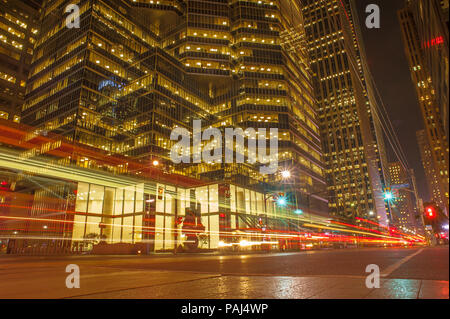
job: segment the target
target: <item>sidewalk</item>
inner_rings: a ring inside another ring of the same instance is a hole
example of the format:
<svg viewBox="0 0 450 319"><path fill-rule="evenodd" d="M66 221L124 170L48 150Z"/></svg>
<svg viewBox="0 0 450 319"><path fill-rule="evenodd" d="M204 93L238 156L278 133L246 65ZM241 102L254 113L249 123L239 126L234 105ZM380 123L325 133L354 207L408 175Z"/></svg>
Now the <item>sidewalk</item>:
<svg viewBox="0 0 450 319"><path fill-rule="evenodd" d="M367 289L364 276L292 276L238 275L194 272L190 271L172 271L127 269L119 267L83 266L79 289L68 289L65 284L67 274L60 265L47 266L40 263L32 267L10 267L4 264L0 269L0 298L14 299L19 298L67 298L110 299L114 298L135 299L306 299L310 298L321 299L449 299L449 281L442 281L399 279L381 279L379 289Z"/></svg>
<svg viewBox="0 0 450 319"><path fill-rule="evenodd" d="M380 289L368 289L365 285L365 278L307 277L282 277L250 276L246 277L236 276L216 276L200 278L181 282L132 289L126 289L108 292L75 296L72 298L91 298L98 299L120 298L153 299L185 299L449 299L449 283L444 281L407 280L401 279L386 279L381 281Z"/></svg>

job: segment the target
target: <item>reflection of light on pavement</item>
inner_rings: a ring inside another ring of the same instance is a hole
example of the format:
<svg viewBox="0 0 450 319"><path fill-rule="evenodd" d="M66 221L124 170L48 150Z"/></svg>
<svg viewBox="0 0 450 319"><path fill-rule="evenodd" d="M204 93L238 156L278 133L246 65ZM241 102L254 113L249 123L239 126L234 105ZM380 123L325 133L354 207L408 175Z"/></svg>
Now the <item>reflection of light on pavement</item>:
<svg viewBox="0 0 450 319"><path fill-rule="evenodd" d="M233 244L226 243L223 241L219 241L218 246L221 247L231 247Z"/></svg>

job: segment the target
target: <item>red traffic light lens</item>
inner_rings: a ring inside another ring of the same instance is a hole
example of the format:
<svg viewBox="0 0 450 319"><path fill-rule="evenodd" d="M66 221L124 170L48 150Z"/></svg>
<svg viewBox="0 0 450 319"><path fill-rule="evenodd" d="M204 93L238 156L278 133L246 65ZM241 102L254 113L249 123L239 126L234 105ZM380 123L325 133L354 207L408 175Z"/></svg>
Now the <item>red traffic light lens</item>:
<svg viewBox="0 0 450 319"><path fill-rule="evenodd" d="M428 207L426 210L428 218L429 216L430 218L435 216L435 212L433 208L432 207Z"/></svg>

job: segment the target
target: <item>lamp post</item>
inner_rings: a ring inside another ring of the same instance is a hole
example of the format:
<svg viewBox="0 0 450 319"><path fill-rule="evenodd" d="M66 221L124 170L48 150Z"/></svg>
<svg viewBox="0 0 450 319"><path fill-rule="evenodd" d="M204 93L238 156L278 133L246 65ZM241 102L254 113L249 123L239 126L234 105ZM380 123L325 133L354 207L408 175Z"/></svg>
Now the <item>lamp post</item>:
<svg viewBox="0 0 450 319"><path fill-rule="evenodd" d="M418 194L417 188L416 181L413 169L410 169L410 175L412 183L413 189L412 191L408 189L404 188L406 190L413 193L415 197L416 201L416 205L418 212L421 217L422 224L425 237L427 243L429 246L431 242L426 229L425 226L425 222L423 214L422 205L420 204L420 200Z"/></svg>
<svg viewBox="0 0 450 319"><path fill-rule="evenodd" d="M281 172L281 175L283 179L289 179L291 176L291 174L289 170L285 170Z"/></svg>
<svg viewBox="0 0 450 319"><path fill-rule="evenodd" d="M312 223L311 205L310 201L310 197L314 195L319 195L325 193L325 194L329 191L325 190L324 190L322 191L311 193L307 193L307 212L310 218L310 222ZM290 171L286 169L286 170L281 171L281 176L283 181L284 187L284 189L286 189L286 185L294 185L295 189L295 179L293 183L287 183L286 181L290 179L292 175ZM297 193L293 188L294 193L295 203L295 208L296 208L294 212L298 215L302 215L303 211L299 208L298 201ZM299 221L297 218L298 224L299 226Z"/></svg>

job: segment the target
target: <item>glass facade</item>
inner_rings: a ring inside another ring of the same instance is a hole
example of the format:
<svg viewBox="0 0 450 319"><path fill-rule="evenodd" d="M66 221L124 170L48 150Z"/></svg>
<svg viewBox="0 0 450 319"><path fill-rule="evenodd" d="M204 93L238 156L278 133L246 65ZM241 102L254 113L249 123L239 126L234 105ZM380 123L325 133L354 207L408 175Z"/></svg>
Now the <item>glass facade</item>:
<svg viewBox="0 0 450 319"><path fill-rule="evenodd" d="M146 1L80 1L81 28L75 31L65 27L60 14L68 1L49 1L43 11L41 32L35 46L30 78L27 83L27 98L22 110L22 122L43 131L53 132L80 143L146 162L157 160L170 172L207 180L223 180L248 185L276 184L281 181L279 173L271 176L260 174L258 166L248 163L240 164L204 163L197 165L173 165L169 156L175 141L170 140L170 131L178 126L192 131L192 120L202 120L202 127L233 128L278 128L280 138L278 159L281 168L292 169L298 196L316 193L310 204L318 214L327 214L327 201L321 193L325 186L320 138L308 59L304 41L304 32L298 3L287 4L281 1L203 1L199 0L150 2ZM83 156L75 154L71 157L82 165L96 166L94 161L82 161ZM245 158L253 156L245 149Z"/></svg>
<svg viewBox="0 0 450 319"><path fill-rule="evenodd" d="M39 1L5 0L0 2L0 119L8 119L16 122L20 122L20 108L24 102L26 81L29 73L34 46L38 35L38 17Z"/></svg>
<svg viewBox="0 0 450 319"><path fill-rule="evenodd" d="M195 184L195 180L180 180L178 184L160 182L158 178L138 177L127 174L112 174L101 170L58 163L51 154L37 157L18 156L24 152L17 148L7 151L2 148L0 158L2 186L0 193L2 215L0 238L8 238L10 252L27 254L48 253L67 253L100 252L123 253L132 247L143 253L170 251L176 248L189 250L196 249L206 250L237 246L244 240L252 245L239 245L240 249L259 249L267 242L274 248L298 246L298 233L305 230L303 223L317 221L325 222L326 218L309 214L296 215L291 207L280 207L270 195L250 188L224 182L188 186L189 182ZM68 145L60 144L56 149L63 150ZM286 239L297 239L294 243L287 243ZM191 239L195 237L198 242L192 245ZM176 180L177 176L169 176L169 180ZM109 157L109 161L119 160Z"/></svg>

